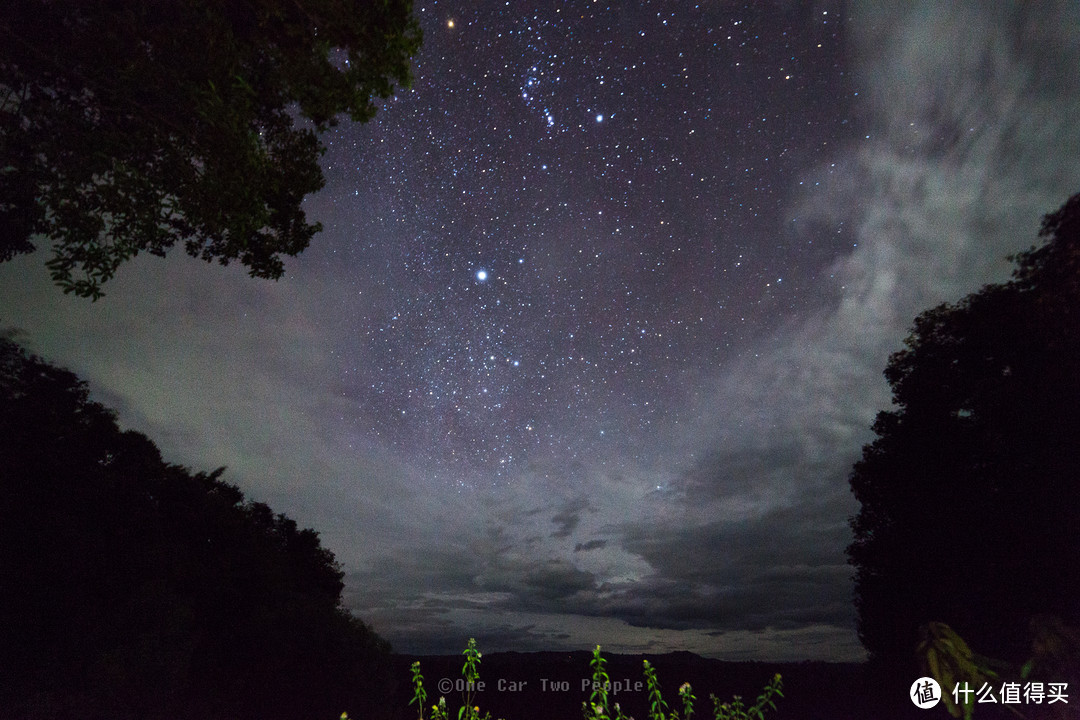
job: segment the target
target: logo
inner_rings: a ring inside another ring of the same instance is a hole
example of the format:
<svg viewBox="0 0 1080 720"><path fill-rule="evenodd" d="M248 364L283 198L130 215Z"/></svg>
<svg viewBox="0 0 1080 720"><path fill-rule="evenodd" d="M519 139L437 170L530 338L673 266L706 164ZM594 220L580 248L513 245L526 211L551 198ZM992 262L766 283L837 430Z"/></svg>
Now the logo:
<svg viewBox="0 0 1080 720"><path fill-rule="evenodd" d="M941 689L939 685L933 678L927 677L922 677L915 681L911 687L909 696L917 707L921 709L928 709L937 705L941 698Z"/></svg>

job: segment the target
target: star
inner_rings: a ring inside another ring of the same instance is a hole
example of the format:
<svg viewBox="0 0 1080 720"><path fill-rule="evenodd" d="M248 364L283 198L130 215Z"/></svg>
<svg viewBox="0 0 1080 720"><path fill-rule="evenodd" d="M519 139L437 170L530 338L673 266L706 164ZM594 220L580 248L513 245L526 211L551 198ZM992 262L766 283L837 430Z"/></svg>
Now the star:
<svg viewBox="0 0 1080 720"><path fill-rule="evenodd" d="M479 269L475 275L476 279L480 282L486 281L488 277L488 272L484 269Z"/></svg>

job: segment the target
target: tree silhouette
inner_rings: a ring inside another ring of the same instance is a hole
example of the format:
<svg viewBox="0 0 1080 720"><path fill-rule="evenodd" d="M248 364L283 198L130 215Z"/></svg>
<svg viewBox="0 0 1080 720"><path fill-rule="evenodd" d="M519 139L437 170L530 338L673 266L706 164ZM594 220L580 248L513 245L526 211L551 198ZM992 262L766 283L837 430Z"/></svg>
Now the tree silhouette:
<svg viewBox="0 0 1080 720"><path fill-rule="evenodd" d="M18 0L6 3L0 18L0 262L33 250L38 234L51 242L54 254L47 264L56 283L66 291L97 299L120 264L142 251L161 256L178 241L192 257L245 264L254 277L277 278L283 273L282 255L298 255L320 228L307 222L300 203L325 183L318 162L321 148L315 134L333 124L339 112L363 122L375 114L373 98L391 96L394 86L410 83L409 58L420 45L420 31L407 0L325 0L244 2L239 0L119 0L112 2Z"/></svg>
<svg viewBox="0 0 1080 720"><path fill-rule="evenodd" d="M919 315L904 349L891 357L885 374L892 388L895 410L880 413L873 428L878 438L866 446L849 479L861 509L852 522L854 541L847 552L856 570L856 598L860 637L873 660L911 662L920 624L932 621L947 623L978 652L1007 659L1030 656L1028 622L1039 613L1052 614L1075 626L1080 620L1080 401L1080 198L1079 194L1044 219L1040 233L1049 242L1013 257L1017 264L1010 282L987 286L954 305L944 304Z"/></svg>
<svg viewBox="0 0 1080 720"><path fill-rule="evenodd" d="M89 399L86 386L72 374L28 355L14 343L0 338L0 677L0 715L11 717L149 718L336 717L345 709L355 716L368 709L375 679L381 679L388 645L341 606L342 571L316 534L260 503L245 503L242 492L220 479L222 471L195 473L163 461L155 445L140 433L119 431L112 412Z"/></svg>

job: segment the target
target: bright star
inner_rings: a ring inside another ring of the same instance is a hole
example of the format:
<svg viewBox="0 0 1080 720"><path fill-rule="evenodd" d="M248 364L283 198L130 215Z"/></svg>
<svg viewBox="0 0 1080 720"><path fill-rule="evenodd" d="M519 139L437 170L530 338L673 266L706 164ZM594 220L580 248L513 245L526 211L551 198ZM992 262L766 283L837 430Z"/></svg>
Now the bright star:
<svg viewBox="0 0 1080 720"><path fill-rule="evenodd" d="M595 119L598 123L602 122L604 118L603 114L597 114Z"/></svg>
<svg viewBox="0 0 1080 720"><path fill-rule="evenodd" d="M481 282L485 282L488 277L487 270L481 269L476 272L476 279Z"/></svg>

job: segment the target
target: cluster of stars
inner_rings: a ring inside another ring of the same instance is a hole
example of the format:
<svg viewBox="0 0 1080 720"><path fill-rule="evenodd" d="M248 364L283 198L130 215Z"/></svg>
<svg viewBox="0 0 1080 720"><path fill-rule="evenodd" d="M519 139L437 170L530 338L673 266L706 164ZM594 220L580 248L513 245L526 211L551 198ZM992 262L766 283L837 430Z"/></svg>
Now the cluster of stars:
<svg viewBox="0 0 1080 720"><path fill-rule="evenodd" d="M826 267L845 235L796 222L780 213L809 176L819 183L826 149L854 133L835 97L850 95L837 58L839 24L801 26L796 16L780 36L764 37L760 28L785 26L765 11L699 6L657 12L655 3L616 7L592 3L584 14L554 6L517 15L510 4L481 5L468 20L442 16L439 3L417 8L427 36L412 89L389 102L369 125L341 128L331 142L328 173L334 197L349 198L351 249L330 261L357 268L367 298L379 298L357 322L356 345L344 354L364 358L364 365L348 368L341 392L355 402L355 431L373 434L448 483L511 482L519 468L605 452L604 443L625 442L632 454L660 416L671 420L703 371L731 359L743 340L817 301L803 293L809 278Z"/></svg>

